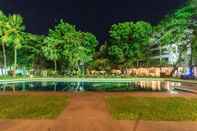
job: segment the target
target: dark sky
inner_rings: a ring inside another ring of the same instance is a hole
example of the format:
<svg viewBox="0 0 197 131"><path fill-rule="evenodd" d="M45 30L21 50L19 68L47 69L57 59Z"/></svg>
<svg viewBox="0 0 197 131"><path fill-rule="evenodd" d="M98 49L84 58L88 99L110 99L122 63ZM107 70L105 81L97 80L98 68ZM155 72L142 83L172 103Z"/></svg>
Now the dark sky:
<svg viewBox="0 0 197 131"><path fill-rule="evenodd" d="M25 22L27 31L38 34L45 34L48 32L48 28L53 26L61 18L62 18L71 23L76 25L80 30L85 31L91 32L96 35L98 39L102 41L106 39L107 32L112 24L115 23L125 21L145 20L154 24L158 22L161 18L171 10L183 4L185 0L0 0L0 7L4 12L9 13L19 13L25 18Z"/></svg>

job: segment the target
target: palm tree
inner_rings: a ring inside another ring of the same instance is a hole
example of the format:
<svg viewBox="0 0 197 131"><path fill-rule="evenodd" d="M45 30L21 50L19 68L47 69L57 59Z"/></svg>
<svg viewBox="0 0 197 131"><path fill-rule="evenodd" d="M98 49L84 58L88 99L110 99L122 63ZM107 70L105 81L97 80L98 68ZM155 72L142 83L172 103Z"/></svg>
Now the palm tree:
<svg viewBox="0 0 197 131"><path fill-rule="evenodd" d="M8 20L5 14L1 11L0 12L0 38L2 49L3 54L3 58L4 70L6 71L2 72L6 74L7 70L6 72L7 67L7 63L6 52L6 43L7 37L5 36L6 28L8 27L8 23L7 20Z"/></svg>
<svg viewBox="0 0 197 131"><path fill-rule="evenodd" d="M9 38L9 43L13 46L14 50L14 65L13 74L14 78L16 76L17 60L17 50L21 48L23 40L24 40L24 33L23 31L25 30L25 26L23 24L23 18L19 15L13 14L15 15L10 15L8 18L8 20L10 27L8 31L7 30L7 34Z"/></svg>

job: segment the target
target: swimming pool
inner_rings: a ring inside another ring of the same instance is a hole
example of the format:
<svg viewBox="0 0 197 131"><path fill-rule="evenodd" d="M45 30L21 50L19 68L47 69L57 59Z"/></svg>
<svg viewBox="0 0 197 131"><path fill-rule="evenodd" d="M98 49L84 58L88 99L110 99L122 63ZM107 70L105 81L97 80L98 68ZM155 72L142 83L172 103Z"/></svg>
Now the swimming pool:
<svg viewBox="0 0 197 131"><path fill-rule="evenodd" d="M127 82L129 81L117 82L108 82L106 81L102 82L98 82L78 81L70 81L72 82L66 81L21 81L17 82L5 82L0 84L0 90L3 91L76 91L80 92L87 91L92 91L119 92L123 92L142 91L147 91L160 92L171 91L175 90L175 85L176 87L180 85L181 84L177 82L163 81L139 81L133 82L135 81Z"/></svg>

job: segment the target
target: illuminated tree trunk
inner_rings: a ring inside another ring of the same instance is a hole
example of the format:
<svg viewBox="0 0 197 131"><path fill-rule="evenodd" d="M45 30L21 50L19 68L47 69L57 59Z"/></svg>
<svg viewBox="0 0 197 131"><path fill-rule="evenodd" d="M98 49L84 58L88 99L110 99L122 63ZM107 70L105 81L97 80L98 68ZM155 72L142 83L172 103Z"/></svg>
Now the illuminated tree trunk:
<svg viewBox="0 0 197 131"><path fill-rule="evenodd" d="M7 73L7 61L6 54L5 45L6 44L2 43L3 56L4 62L4 68L5 72L4 70L4 75L8 74Z"/></svg>
<svg viewBox="0 0 197 131"><path fill-rule="evenodd" d="M14 52L14 66L13 73L13 77L16 77L16 73L17 65L17 49L15 45Z"/></svg>
<svg viewBox="0 0 197 131"><path fill-rule="evenodd" d="M57 62L58 61L54 60L54 69L56 73L57 71Z"/></svg>

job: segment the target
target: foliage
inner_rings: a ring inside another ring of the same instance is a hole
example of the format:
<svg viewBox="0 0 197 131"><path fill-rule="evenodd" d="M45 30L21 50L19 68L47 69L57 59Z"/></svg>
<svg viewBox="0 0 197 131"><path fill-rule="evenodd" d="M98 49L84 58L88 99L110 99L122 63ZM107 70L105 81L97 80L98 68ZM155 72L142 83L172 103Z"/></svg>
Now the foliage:
<svg viewBox="0 0 197 131"><path fill-rule="evenodd" d="M0 43L2 47L2 51L3 57L2 56L3 61L4 62L2 62L4 66L2 67L6 70L7 68L7 61L6 52L6 48L7 44L5 44L5 38L4 40L5 33L7 29L8 26L7 21L8 19L6 15L1 11L0 12ZM6 74L6 72L7 71L3 72L5 71L2 71L2 74Z"/></svg>
<svg viewBox="0 0 197 131"><path fill-rule="evenodd" d="M0 30L1 28L0 35L0 39L2 47L3 52L4 66L5 70L7 67L6 49L6 46L10 46L10 47L14 48L14 70L16 69L17 63L17 49L21 48L21 44L23 40L23 32L25 28L24 27L23 22L23 18L19 15L14 14L12 15L7 16L2 12L0 12Z"/></svg>
<svg viewBox="0 0 197 131"><path fill-rule="evenodd" d="M80 64L86 64L90 61L92 60L93 55L95 51L95 47L97 43L96 37L90 33L81 32L76 30L75 26L69 24L61 20L59 24L52 29L50 29L49 34L46 38L44 42L45 42L45 46L42 47L45 56L50 60L56 61L64 59L63 60L68 63L67 64L72 72L81 70L79 69Z"/></svg>
<svg viewBox="0 0 197 131"><path fill-rule="evenodd" d="M151 37L152 30L152 26L146 22L140 21L135 23L131 22L125 22L117 24L112 25L110 32L109 30L110 38L111 38L109 44L110 44L108 48L108 54L113 63L118 64L135 63L139 60L144 60L146 55L146 50L149 44L149 41Z"/></svg>
<svg viewBox="0 0 197 131"><path fill-rule="evenodd" d="M101 59L97 59L95 60L91 63L89 68L92 69L98 70L101 71L105 71L103 70L108 71L112 70L111 69L111 64L109 60L104 58L99 58Z"/></svg>
<svg viewBox="0 0 197 131"><path fill-rule="evenodd" d="M193 60L194 62L192 63L197 64L197 1L195 0L191 0L191 4L194 10L193 12L193 16L191 22L191 27L194 31L193 35L195 36L193 36L192 47Z"/></svg>
<svg viewBox="0 0 197 131"><path fill-rule="evenodd" d="M28 69L37 68L39 65L39 68L43 68L40 66L44 66L43 63L45 60L44 56L42 52L42 48L44 45L44 41L43 43L45 36L41 35L37 35L29 33L25 33L24 36L24 41L22 45L22 48L20 49L19 56L20 56L19 63L21 65L26 65L26 67L30 68Z"/></svg>
<svg viewBox="0 0 197 131"><path fill-rule="evenodd" d="M24 42L24 37L23 37L25 28L23 24L23 20L22 16L13 14L13 15L8 16L8 21L9 27L6 33L5 37L7 37L7 43L8 43L15 48L20 49L22 45L23 40Z"/></svg>
<svg viewBox="0 0 197 131"><path fill-rule="evenodd" d="M195 16L195 12L196 8L191 1L184 6L176 10L161 21L160 24L155 27L155 32L154 30L152 42L159 45L160 46L166 46L169 52L173 52L177 56L172 62L173 67L174 67L171 73L171 75L176 71L179 65L183 63L186 64L191 65L192 63L190 58L192 58L190 56L186 55L189 48L192 47L192 41L193 37L194 29L191 25L192 25L192 17Z"/></svg>
<svg viewBox="0 0 197 131"><path fill-rule="evenodd" d="M8 28L9 27L8 22L8 18L1 10L0 12L0 36L1 44L4 43L5 43L5 35L6 31Z"/></svg>
<svg viewBox="0 0 197 131"><path fill-rule="evenodd" d="M159 31L157 33L159 34L160 40L162 44L170 44L182 42L184 40L184 36L185 30L187 30L188 29L191 17L192 17L193 9L190 5L189 5L185 7L177 10L176 12L171 15L166 17L163 21L162 20L159 26L157 27Z"/></svg>

